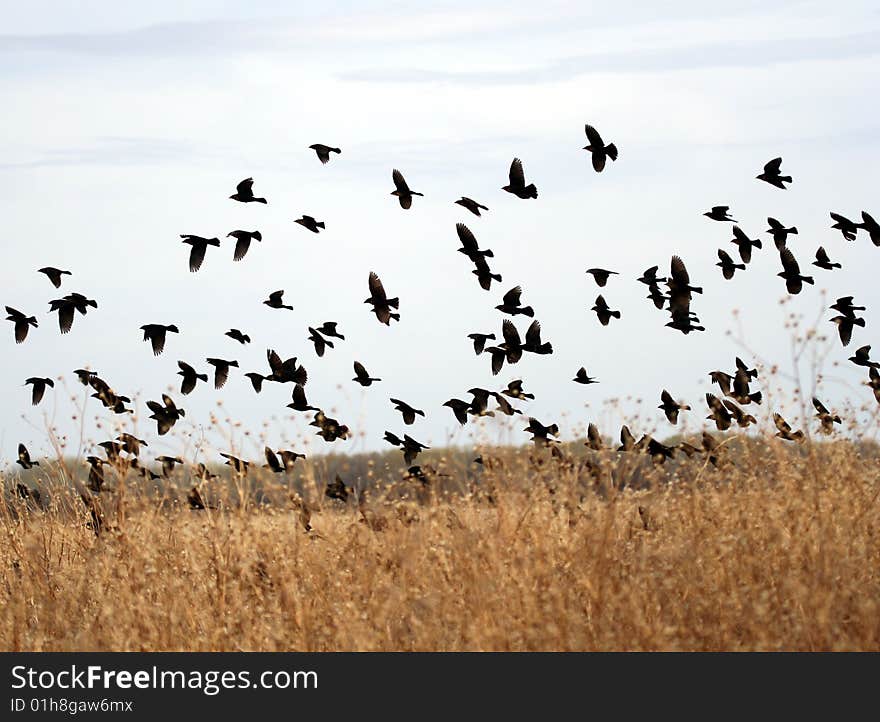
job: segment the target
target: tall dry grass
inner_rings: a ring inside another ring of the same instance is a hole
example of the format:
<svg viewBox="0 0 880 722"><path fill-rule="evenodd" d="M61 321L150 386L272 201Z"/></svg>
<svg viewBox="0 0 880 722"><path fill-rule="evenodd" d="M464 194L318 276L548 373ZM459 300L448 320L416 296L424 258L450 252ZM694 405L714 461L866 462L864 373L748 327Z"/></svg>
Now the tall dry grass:
<svg viewBox="0 0 880 722"><path fill-rule="evenodd" d="M124 510L106 502L108 527L97 537L79 506L57 503L44 510L11 497L3 513L0 552L0 648L11 650L880 650L880 471L876 457L848 441L795 445L772 439L731 453L733 463L717 469L699 456L674 468L649 466L629 477L630 456L607 451L586 470L581 456L558 460L544 452L509 452L476 481L450 466L467 493L438 494L414 481L373 492L361 508L310 494L311 532L292 503L198 511L140 496L133 482L126 492Z"/></svg>

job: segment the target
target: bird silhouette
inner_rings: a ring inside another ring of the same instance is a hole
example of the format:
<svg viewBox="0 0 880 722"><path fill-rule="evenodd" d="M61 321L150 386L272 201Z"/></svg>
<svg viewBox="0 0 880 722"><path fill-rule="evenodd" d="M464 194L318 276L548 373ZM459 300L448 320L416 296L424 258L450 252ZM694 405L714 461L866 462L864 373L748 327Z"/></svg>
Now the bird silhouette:
<svg viewBox="0 0 880 722"><path fill-rule="evenodd" d="M880 363L876 362L870 360L870 353L871 345L866 345L857 349L854 354L848 360L857 365L869 368L880 368Z"/></svg>
<svg viewBox="0 0 880 722"><path fill-rule="evenodd" d="M492 281L502 282L502 275L493 273L484 258L480 256L474 259L475 268L471 273L477 276L479 284L484 290L490 290Z"/></svg>
<svg viewBox="0 0 880 722"><path fill-rule="evenodd" d="M861 211L862 223L857 225L859 228L864 230L868 233L872 243L876 246L880 246L880 224L869 214L865 211Z"/></svg>
<svg viewBox="0 0 880 722"><path fill-rule="evenodd" d="M614 143L606 145L598 132L592 125L586 124L585 131L588 141L588 145L582 148L591 153L591 158L593 167L596 172L602 172L606 164L606 157L616 162L618 155L618 151Z"/></svg>
<svg viewBox="0 0 880 722"><path fill-rule="evenodd" d="M723 222L731 222L736 223L738 222L729 215L729 206L723 205L713 206L708 212L704 212L703 215L713 220Z"/></svg>
<svg viewBox="0 0 880 722"><path fill-rule="evenodd" d="M823 269L831 271L835 268L842 269L842 264L831 262L824 247L820 246L816 252L816 260L811 264Z"/></svg>
<svg viewBox="0 0 880 722"><path fill-rule="evenodd" d="M375 382L381 381L381 379L371 377L363 365L359 361L354 361L353 365L355 376L352 380L365 387L369 387Z"/></svg>
<svg viewBox="0 0 880 722"><path fill-rule="evenodd" d="M730 256L723 249L718 249L719 262L714 265L721 267L723 277L727 280L733 279L736 269L745 271L745 264L736 264Z"/></svg>
<svg viewBox="0 0 880 722"><path fill-rule="evenodd" d="M66 334L71 330L74 318L74 311L78 312L82 315L86 315L88 307L98 308L97 302L78 293L71 293L61 299L50 301L50 312L58 312L59 324L59 328L62 334Z"/></svg>
<svg viewBox="0 0 880 722"><path fill-rule="evenodd" d="M526 393L523 389L523 384L522 380L513 380L507 384L507 389L501 392L508 397L520 400L534 400L534 394Z"/></svg>
<svg viewBox="0 0 880 722"><path fill-rule="evenodd" d="M736 224L733 228L734 237L730 243L737 245L740 256L743 262L747 264L751 261L752 251L752 247L760 249L762 246L762 241L755 239L750 239Z"/></svg>
<svg viewBox="0 0 880 722"><path fill-rule="evenodd" d="M198 379L206 383L208 379L207 374L203 374L197 373L193 367L184 361L178 361L178 366L180 370L176 374L182 377L182 379L180 391L182 395L187 395L195 389Z"/></svg>
<svg viewBox="0 0 880 722"><path fill-rule="evenodd" d="M780 277L785 279L787 291L793 295L800 293L804 282L814 286L814 281L812 277L805 276L801 275L799 266L791 251L787 247L780 250L780 259L783 265L783 271L777 274Z"/></svg>
<svg viewBox="0 0 880 722"><path fill-rule="evenodd" d="M179 409L168 395L162 394L162 404L155 401L147 401L145 405L153 412L149 417L157 421L157 429L160 436L166 434L174 425L179 419L185 416L185 410Z"/></svg>
<svg viewBox="0 0 880 722"><path fill-rule="evenodd" d="M303 385L307 384L308 376L306 369L301 365L297 365L297 357L292 357L283 361L277 353L271 349L267 349L267 358L271 371L270 375L266 376L265 380L281 383L291 383Z"/></svg>
<svg viewBox="0 0 880 722"><path fill-rule="evenodd" d="M456 223L456 231L462 245L457 251L467 256L471 261L475 263L484 258L494 256L493 252L489 249L481 250L479 248L478 242L474 235L466 225L462 223Z"/></svg>
<svg viewBox="0 0 880 722"><path fill-rule="evenodd" d="M393 319L399 322L401 314L392 312L390 308L399 309L399 297L388 298L381 280L376 273L370 271L368 282L370 297L363 302L372 305L372 309L379 321L386 325L390 325L390 320Z"/></svg>
<svg viewBox="0 0 880 722"><path fill-rule="evenodd" d="M45 274L48 278L55 288L60 288L62 281L62 275L72 275L70 271L62 270L52 267L45 267L38 269L38 272Z"/></svg>
<svg viewBox="0 0 880 722"><path fill-rule="evenodd" d="M226 459L225 465L229 465L238 476L246 476L248 472L250 462L247 461L226 453L220 451L220 456Z"/></svg>
<svg viewBox="0 0 880 722"><path fill-rule="evenodd" d="M782 158L778 157L769 161L765 164L762 172L756 178L776 187L785 190L786 188L785 183L791 184L792 180L791 176L785 176L781 175L781 168Z"/></svg>
<svg viewBox="0 0 880 722"><path fill-rule="evenodd" d="M243 375L249 379L256 393L260 393L262 389L262 385L267 377L262 374L258 372L248 372Z"/></svg>
<svg viewBox="0 0 880 722"><path fill-rule="evenodd" d="M789 441L802 442L805 438L802 430L792 431L792 428L788 422L778 413L773 413L773 420L775 425L778 430L776 436Z"/></svg>
<svg viewBox="0 0 880 722"><path fill-rule="evenodd" d="M399 170L395 169L392 172L392 179L396 189L390 193L397 197L400 205L404 209L408 209L412 206L413 196L423 196L421 192L413 191L409 188L403 175Z"/></svg>
<svg viewBox="0 0 880 722"><path fill-rule="evenodd" d="M706 393L705 398L711 413L706 418L715 422L716 426L719 431L725 431L731 426L732 420L732 416L721 400L715 395L710 393Z"/></svg>
<svg viewBox="0 0 880 722"><path fill-rule="evenodd" d="M581 367L576 373L576 375L573 381L580 384L586 385L598 383L598 380L594 377L589 377L585 368L586 367Z"/></svg>
<svg viewBox="0 0 880 722"><path fill-rule="evenodd" d="M485 345L488 340L495 340L496 338L494 333L489 334L473 333L468 335L468 338L473 341L474 349L476 355L481 355L485 349Z"/></svg>
<svg viewBox="0 0 880 722"><path fill-rule="evenodd" d="M333 482L326 482L325 491L325 496L329 498L339 500L343 502L347 502L349 495L349 491L341 477L337 474Z"/></svg>
<svg viewBox="0 0 880 722"><path fill-rule="evenodd" d="M309 424L319 428L318 435L328 442L333 442L339 439L346 440L350 435L350 430L348 426L340 423L339 421L325 415L324 412L319 410L315 414L315 419Z"/></svg>
<svg viewBox="0 0 880 722"><path fill-rule="evenodd" d="M18 443L18 456L17 463L25 470L29 470L35 466L39 466L39 461L32 461L28 450L24 444Z"/></svg>
<svg viewBox="0 0 880 722"><path fill-rule="evenodd" d="M396 410L402 414L403 420L406 425L412 425L415 421L416 414L425 417L425 411L417 409L398 399L392 398L390 400Z"/></svg>
<svg viewBox="0 0 880 722"><path fill-rule="evenodd" d="M590 310L594 311L603 326L607 326L612 318L621 319L621 312L616 310L611 310L607 303L602 295L598 295L594 305Z"/></svg>
<svg viewBox="0 0 880 722"><path fill-rule="evenodd" d="M864 318L859 318L843 315L832 317L829 322L835 323L838 328L838 332L841 343L844 347L850 343L854 326L866 327Z"/></svg>
<svg viewBox="0 0 880 722"><path fill-rule="evenodd" d="M345 340L345 336L339 333L337 329L338 323L328 321L317 327L317 329L322 335L330 337L337 338L341 340Z"/></svg>
<svg viewBox="0 0 880 722"><path fill-rule="evenodd" d="M245 256L249 250L251 241L255 240L261 243L262 239L262 234L258 231L247 231L238 229L228 233L226 237L232 237L236 239L236 244L234 249L233 258L235 262L241 261Z"/></svg>
<svg viewBox="0 0 880 722"><path fill-rule="evenodd" d="M214 377L214 388L219 390L225 385L228 379L230 367L239 367L237 360L225 360L217 358L207 358L206 361L215 368Z"/></svg>
<svg viewBox="0 0 880 722"><path fill-rule="evenodd" d="M181 234L182 243L191 246L189 261L189 268L190 272L197 272L201 267L205 257L208 246L220 247L221 244L219 238L206 238L195 235L187 234Z"/></svg>
<svg viewBox="0 0 880 722"><path fill-rule="evenodd" d="M266 204L267 200L264 198L254 196L253 189L253 178L246 178L239 183L236 188L236 193L230 196L229 198L243 203L252 202L256 202Z"/></svg>
<svg viewBox="0 0 880 722"><path fill-rule="evenodd" d="M611 275L619 275L618 272L597 268L591 268L586 270L586 273L592 275L598 287L605 287L610 276Z"/></svg>
<svg viewBox="0 0 880 722"><path fill-rule="evenodd" d="M757 423L756 418L745 411L730 399L724 399L723 404L728 410L739 427L743 428L747 428L749 425Z"/></svg>
<svg viewBox="0 0 880 722"><path fill-rule="evenodd" d="M252 341L248 335L237 329L233 328L226 332L224 335L244 345L249 343Z"/></svg>
<svg viewBox="0 0 880 722"><path fill-rule="evenodd" d="M455 203L462 206L476 216L481 216L481 210L488 211L488 207L485 206L470 198L462 196L459 200L455 201Z"/></svg>
<svg viewBox="0 0 880 722"><path fill-rule="evenodd" d="M455 398L454 398L444 402L443 406L450 408L453 412L455 417L460 424L464 425L468 422L467 414L470 407L470 402Z"/></svg>
<svg viewBox="0 0 880 722"><path fill-rule="evenodd" d="M308 215L304 215L300 218L293 221L316 234L320 232L320 230L325 228L325 223L321 221L317 221L312 217Z"/></svg>
<svg viewBox="0 0 880 722"><path fill-rule="evenodd" d="M292 393L292 403L288 404L287 407L299 412L314 411L319 411L321 410L308 404L304 387L300 384L295 384Z"/></svg>
<svg viewBox="0 0 880 722"><path fill-rule="evenodd" d="M794 226L787 228L778 220L772 217L768 217L767 220L769 227L766 232L772 235L777 251L786 246L788 235L798 234L798 229Z"/></svg>
<svg viewBox="0 0 880 722"><path fill-rule="evenodd" d="M530 317L534 317L534 309L530 306L522 307L521 302L522 289L521 286L516 286L508 291L502 298L502 304L496 306L495 308L503 313L511 315L524 315Z"/></svg>
<svg viewBox="0 0 880 722"><path fill-rule="evenodd" d="M812 397L812 403L816 411L816 417L820 422L820 432L826 435L833 433L833 425L842 423L840 416L831 413L817 397Z"/></svg>
<svg viewBox="0 0 880 722"><path fill-rule="evenodd" d="M542 355L548 355L553 353L553 348L551 343L547 342L542 342L541 333L541 325L539 321L535 320L529 325L525 335L525 342L522 347L522 351Z"/></svg>
<svg viewBox="0 0 880 722"><path fill-rule="evenodd" d="M14 328L15 340L17 344L23 343L27 336L30 327L38 328L38 322L34 316L29 316L9 306L5 306L5 309L8 314L6 320L10 321L14 323Z"/></svg>
<svg viewBox="0 0 880 722"><path fill-rule="evenodd" d="M835 212L831 212L830 216L835 222L830 228L840 230L844 238L849 241L855 241L859 226L851 220Z"/></svg>
<svg viewBox="0 0 880 722"><path fill-rule="evenodd" d="M525 185L525 178L522 163L519 158L514 158L511 164L509 172L509 184L501 188L502 189L522 199L537 198L538 196L537 190L534 184Z"/></svg>
<svg viewBox="0 0 880 722"><path fill-rule="evenodd" d="M280 309L293 310L293 306L284 304L282 298L283 298L284 290L278 290L269 294L268 299L263 301L263 304L275 309Z"/></svg>
<svg viewBox="0 0 880 722"><path fill-rule="evenodd" d="M691 410L690 406L676 402L668 391L664 389L661 394L661 404L657 407L665 412L664 413L669 422L675 425L677 423L680 411Z"/></svg>
<svg viewBox="0 0 880 722"><path fill-rule="evenodd" d="M32 385L32 405L37 406L42 399L44 395L46 387L54 388L54 382L51 378L43 377L31 377L25 380L25 385Z"/></svg>
<svg viewBox="0 0 880 722"><path fill-rule="evenodd" d="M315 151L318 158L322 164L326 164L330 159L330 153L341 154L341 149L318 143L309 146L309 148Z"/></svg>
<svg viewBox="0 0 880 722"><path fill-rule="evenodd" d="M309 335L308 340L313 343L317 356L322 357L324 354L327 347L334 348L333 342L326 340L314 327L308 327Z"/></svg>
<svg viewBox="0 0 880 722"><path fill-rule="evenodd" d="M143 341L151 341L152 350L155 356L161 355L164 350L166 341L166 335L168 332L179 333L179 329L176 325L146 324L139 328L144 332Z"/></svg>

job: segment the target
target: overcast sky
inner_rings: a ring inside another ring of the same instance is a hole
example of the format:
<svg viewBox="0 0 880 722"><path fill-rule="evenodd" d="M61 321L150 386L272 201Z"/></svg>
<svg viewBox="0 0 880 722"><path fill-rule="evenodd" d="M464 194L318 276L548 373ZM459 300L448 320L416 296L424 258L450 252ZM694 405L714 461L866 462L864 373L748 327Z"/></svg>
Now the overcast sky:
<svg viewBox="0 0 880 722"><path fill-rule="evenodd" d="M385 429L435 446L472 440L526 441L524 417L510 434L493 420L461 429L443 402L475 385L498 389L518 377L538 398L521 408L545 423L559 422L565 439L583 435L590 419L612 435L622 418L605 404L616 397L629 414L643 398L641 431L673 432L655 408L662 388L694 405L688 428L702 424L710 369L732 370L735 355L792 370L787 314L798 313L832 335L824 300L850 294L868 308L868 323L846 350L831 342L818 391L831 404L871 399L860 370L845 361L856 347L873 341L872 313L880 304L875 274L880 253L862 232L853 244L829 227L831 209L857 219L862 209L880 217L877 89L880 11L870 2L596 3L427 3L151 2L15 3L0 1L0 95L5 110L0 145L0 210L3 220L2 301L40 319L23 346L15 346L11 324L3 321L0 455L11 463L20 440L38 457L48 452L47 423L72 441L106 439L110 418L93 398L79 417L83 392L71 370L88 365L137 402L134 428L157 453L194 453L194 438L204 438L203 456L231 447L254 459L263 449L256 435L309 453L382 448ZM520 283L556 353L527 358L492 378L488 356L475 357L467 333L501 331L500 296ZM309 371L308 400L356 430L355 439L328 445L286 409L291 387L271 384L257 397L242 372L266 369L266 348L300 358ZM652 264L666 272L672 253L683 256L694 282L706 290L692 305L709 331L686 336L664 327L669 315L655 310L634 278ZM746 272L726 283L715 266L719 246L733 253L731 228L700 215L717 203L730 205L743 230L765 242ZM800 228L788 245L817 284L787 303L778 255L765 231L768 215ZM221 393L203 384L188 398L178 394L177 359L206 371L208 355L240 361ZM505 280L488 293L479 287L454 233L459 220L468 224ZM371 269L400 300L401 323L382 327L363 302ZM187 418L160 441L143 403L171 387ZM47 302L75 290L100 304L62 337ZM594 265L620 271L601 292L623 318L604 329L589 309L599 291L584 270ZM620 159L596 175L583 149L587 121L620 149ZM500 190L515 155L539 190L539 199L523 201ZM189 273L183 232L224 239L196 274ZM346 338L319 360L307 338L307 326L336 320ZM784 192L754 179L766 161L780 155L795 184ZM177 323L163 356L154 358L139 329L145 323ZM404 212L390 195L392 167L425 195ZM33 409L23 380L32 375L65 378ZM233 264L231 229L261 230L245 260ZM239 204L227 198L248 175L270 204ZM425 410L428 417L407 428L391 408L390 395ZM819 244L845 268L832 274L809 265ZM366 390L351 382L354 358L383 381ZM73 271L59 292L36 269L47 264ZM492 209L479 219L452 203L465 194ZM282 287L295 312L271 310L260 302ZM323 167L308 146L319 141L343 150ZM305 212L327 223L317 237L292 222ZM243 348L222 334L233 326L250 334L254 343ZM582 388L571 380L582 364L601 384ZM242 425L212 432L211 413Z"/></svg>

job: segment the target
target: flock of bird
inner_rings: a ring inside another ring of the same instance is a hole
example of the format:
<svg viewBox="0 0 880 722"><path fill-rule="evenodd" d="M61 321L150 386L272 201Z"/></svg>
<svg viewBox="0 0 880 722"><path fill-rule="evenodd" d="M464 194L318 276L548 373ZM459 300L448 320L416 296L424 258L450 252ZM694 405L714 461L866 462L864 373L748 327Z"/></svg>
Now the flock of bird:
<svg viewBox="0 0 880 722"><path fill-rule="evenodd" d="M523 304L523 288L517 285L504 292L496 308L504 318L499 332L475 332L468 335L476 355L488 355L493 376L520 361L524 354L552 355L552 343L545 341L533 306ZM667 276L659 276L659 264L646 269L637 281L647 286L650 303L670 316L665 326L685 334L706 331L692 307L694 296L702 294L704 288L693 285L683 259L673 254ZM720 432L757 423L748 408L762 403L762 392L751 390L759 372L737 357L732 373L715 369L709 375L721 395L706 393L707 417ZM351 429L306 400L307 371L296 357L282 358L274 349L267 349L267 368L244 373L257 394L265 383L291 384L291 410L313 414L310 424L327 443L349 438ZM90 493L101 494L107 478L105 468L132 470L150 479L170 476L183 459L159 455L160 473L139 462L141 449L149 444L127 432L98 444L104 456L88 455ZM523 414L514 404L535 398L523 389L523 380L514 380L503 389L470 388L466 399L452 398L444 403L461 425L483 416ZM660 464L679 451L688 456L703 454L712 464L719 464L719 440L704 431L700 448L684 442L669 447L646 434L637 441L627 426L621 427L619 452L644 452ZM722 278L729 281L752 264L754 251L762 251L762 241L751 238L731 215L729 206L719 205L702 214L716 223L731 223L738 260L722 248L717 251ZM778 253L787 292L795 296L815 280L803 273L787 241L798 229L769 216L767 230ZM463 223L455 224L461 252L469 260L480 287L489 292L503 277L490 269L491 249L481 249L475 234ZM130 397L118 393L97 372L82 368L73 372L111 414L133 413ZM369 310L384 326L401 320L400 298L389 296L378 274L370 271L367 281ZM84 315L99 307L96 301L78 292L49 301L49 313L57 312L60 333L70 333L77 313ZM161 437L169 432L186 412L166 393L145 403ZM854 327L866 325L851 297L841 297L831 306L842 346L849 345ZM864 210L858 223L832 211L833 227L851 242L863 231L880 247L880 225ZM413 462L427 446L410 436L385 431L384 440L402 451L409 478L425 479L425 472ZM619 156L615 143L606 143L593 125L585 125L592 168L599 174ZM514 157L503 190L522 200L538 199L537 185L527 182L522 162ZM221 248L221 239L182 234L182 243L189 246L188 269L195 274L202 267L209 247ZM318 358L345 338L334 321L307 328ZM525 430L537 446L550 446L560 457L558 424L545 425L530 416ZM140 327L155 356L164 354L168 334L180 334L178 326L148 322ZM880 404L880 363L870 359L870 345L860 347L849 360L869 370L867 384ZM182 360L178 361L181 396L195 392L198 382L209 383L209 374ZM13 323L16 344L25 342L31 329L38 328L37 318L6 305L7 320ZM265 448L266 469L286 474L304 454ZM781 157L767 162L757 179L784 191L792 182L791 175L783 175ZM392 170L393 194L404 211L423 193L411 189L402 172ZM207 357L215 390L223 388L238 360ZM260 231L234 230L226 236L235 239L233 261L244 259L252 242L263 240ZM659 407L673 426L690 407L662 389ZM621 311L612 308L600 292L591 309L603 327L621 319ZM235 202L267 204L267 199L255 195L253 178L245 178L229 198ZM841 419L813 397L819 431L828 434ZM805 431L793 429L779 413L773 415L778 437L787 441L804 442ZM397 398L389 399L407 427L427 413ZM51 378L31 377L24 382L32 387L31 400L37 406L54 383ZM382 381L355 360L353 382L367 388ZM72 275L70 271L47 266L38 270L58 289ZM603 290L619 272L598 267L585 270ZM316 143L310 147L323 165L342 152L338 148ZM597 452L607 445L595 424L588 425L586 446ZM812 265L829 272L840 268L820 245ZM490 208L466 196L454 202L478 218ZM247 475L250 462L225 452L221 454L235 474ZM264 305L277 310L293 310L285 301L283 289L269 293ZM325 229L325 223L305 214L294 222L316 234ZM326 495L333 498L346 498L345 484L338 478L327 485ZM18 447L18 464L25 469L38 465L23 444ZM249 334L233 327L225 335L243 346L252 342ZM599 382L581 366L572 381L585 385ZM204 464L197 464L192 472L199 481L215 478ZM196 485L188 497L192 508L206 508ZM514 321L518 315L531 319L522 335ZM36 493L19 483L20 496Z"/></svg>

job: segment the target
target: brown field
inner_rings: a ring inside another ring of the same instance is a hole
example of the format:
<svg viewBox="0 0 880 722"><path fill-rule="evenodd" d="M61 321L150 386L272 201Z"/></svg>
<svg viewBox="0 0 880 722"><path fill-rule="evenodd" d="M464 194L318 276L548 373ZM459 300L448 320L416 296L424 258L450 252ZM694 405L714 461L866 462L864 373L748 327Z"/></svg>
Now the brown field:
<svg viewBox="0 0 880 722"><path fill-rule="evenodd" d="M0 649L18 650L880 650L880 489L877 458L849 441L796 446L773 440L742 446L733 463L717 469L699 457L677 467L626 469L630 455L604 454L590 474L576 457L561 463L546 454L536 462L527 451L510 451L477 481L452 463L443 488L466 488L464 493L407 483L373 491L361 508L351 499L347 505L305 490L313 509L310 533L280 486L273 504L228 503L225 510L192 511L179 503L157 503L128 486L102 496L108 524L98 536L58 466L41 483L55 501L45 510L8 497L2 516L4 541L0 548Z"/></svg>

